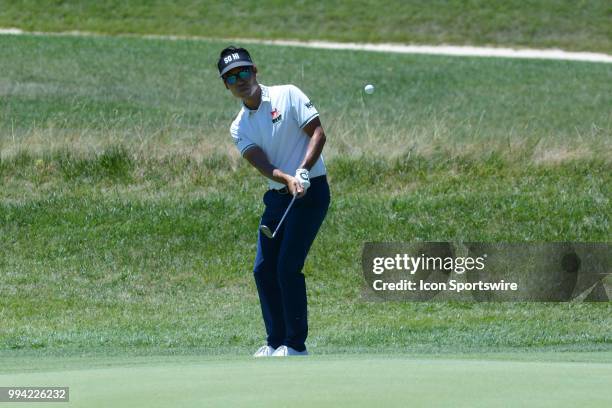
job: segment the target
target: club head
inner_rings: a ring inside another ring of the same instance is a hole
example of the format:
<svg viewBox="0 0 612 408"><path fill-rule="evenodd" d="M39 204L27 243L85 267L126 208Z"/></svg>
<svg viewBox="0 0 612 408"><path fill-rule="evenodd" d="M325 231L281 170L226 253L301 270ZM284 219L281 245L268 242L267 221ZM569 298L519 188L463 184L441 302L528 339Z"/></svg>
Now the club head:
<svg viewBox="0 0 612 408"><path fill-rule="evenodd" d="M269 227L265 225L261 225L259 229L266 237L270 238L270 239L274 237L272 232Z"/></svg>

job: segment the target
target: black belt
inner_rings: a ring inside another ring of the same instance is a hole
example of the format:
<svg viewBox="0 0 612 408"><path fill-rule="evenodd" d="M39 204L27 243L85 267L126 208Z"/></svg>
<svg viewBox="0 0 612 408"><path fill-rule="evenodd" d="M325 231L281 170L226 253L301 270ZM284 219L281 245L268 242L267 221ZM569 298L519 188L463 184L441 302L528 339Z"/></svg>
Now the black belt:
<svg viewBox="0 0 612 408"><path fill-rule="evenodd" d="M283 195L288 194L290 193L288 187L284 186L286 187L284 187L280 189L272 189L270 190L274 192ZM326 177L326 175L323 175L315 177L311 179L310 180L312 186L312 181L317 182L324 177Z"/></svg>
<svg viewBox="0 0 612 408"><path fill-rule="evenodd" d="M270 190L276 193L284 195L284 194L288 194L289 192L288 188L286 186L280 189L272 189Z"/></svg>

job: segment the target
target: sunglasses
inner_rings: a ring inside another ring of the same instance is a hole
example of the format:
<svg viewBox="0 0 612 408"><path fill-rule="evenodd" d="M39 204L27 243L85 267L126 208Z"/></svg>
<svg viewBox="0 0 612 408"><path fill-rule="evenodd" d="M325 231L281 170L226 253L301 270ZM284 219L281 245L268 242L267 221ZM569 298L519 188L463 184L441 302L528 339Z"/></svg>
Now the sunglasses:
<svg viewBox="0 0 612 408"><path fill-rule="evenodd" d="M243 79L241 80L246 80L250 79L252 75L252 71L251 68L246 68L234 74L224 77L224 81L229 85L233 85L237 82L238 78Z"/></svg>

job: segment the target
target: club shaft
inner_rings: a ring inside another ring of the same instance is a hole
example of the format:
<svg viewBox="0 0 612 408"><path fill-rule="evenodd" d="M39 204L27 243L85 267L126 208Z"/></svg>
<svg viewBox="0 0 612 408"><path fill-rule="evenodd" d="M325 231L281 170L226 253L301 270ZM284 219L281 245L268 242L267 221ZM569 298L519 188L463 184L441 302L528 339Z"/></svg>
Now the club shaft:
<svg viewBox="0 0 612 408"><path fill-rule="evenodd" d="M294 202L297 196L298 195L294 195L291 201L279 223L276 228L272 236L273 237L275 237L280 227L288 213Z"/></svg>

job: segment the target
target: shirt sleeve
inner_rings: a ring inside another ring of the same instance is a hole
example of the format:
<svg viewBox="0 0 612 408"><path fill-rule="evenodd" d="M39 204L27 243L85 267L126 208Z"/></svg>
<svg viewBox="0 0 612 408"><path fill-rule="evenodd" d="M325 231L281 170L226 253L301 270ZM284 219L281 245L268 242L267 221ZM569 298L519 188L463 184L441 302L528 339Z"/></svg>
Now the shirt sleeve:
<svg viewBox="0 0 612 408"><path fill-rule="evenodd" d="M231 137L236 147L239 151L242 157L246 151L251 148L257 146L257 145L248 138L240 129L236 124L232 124L230 128Z"/></svg>
<svg viewBox="0 0 612 408"><path fill-rule="evenodd" d="M292 106L292 112L297 123L300 128L302 128L308 124L314 118L320 116L317 110L307 96L298 88L292 85L290 87L290 91Z"/></svg>

